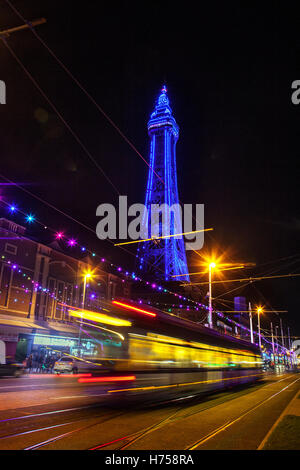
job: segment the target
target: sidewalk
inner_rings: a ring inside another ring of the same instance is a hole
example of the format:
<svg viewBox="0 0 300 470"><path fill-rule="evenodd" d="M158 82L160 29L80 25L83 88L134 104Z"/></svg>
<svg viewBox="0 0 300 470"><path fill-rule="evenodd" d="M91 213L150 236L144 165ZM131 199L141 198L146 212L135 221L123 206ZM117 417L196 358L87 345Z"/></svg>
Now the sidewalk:
<svg viewBox="0 0 300 470"><path fill-rule="evenodd" d="M300 391L299 388L294 397L280 416L258 448L258 450L300 450Z"/></svg>

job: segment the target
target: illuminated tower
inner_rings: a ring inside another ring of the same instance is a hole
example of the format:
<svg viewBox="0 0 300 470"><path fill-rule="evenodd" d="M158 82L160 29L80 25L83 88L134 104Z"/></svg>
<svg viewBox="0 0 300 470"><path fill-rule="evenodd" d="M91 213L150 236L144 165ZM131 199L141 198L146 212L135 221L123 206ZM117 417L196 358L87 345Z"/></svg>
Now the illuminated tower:
<svg viewBox="0 0 300 470"><path fill-rule="evenodd" d="M166 204L169 208L174 205L179 205L176 164L176 145L179 134L179 128L172 114L167 95L167 90L164 85L158 98L153 112L148 123L148 133L150 137L150 144L149 169L145 201L145 205L148 211L148 230L149 236L154 233L154 223L151 228L151 204ZM184 241L183 236L177 238L173 237L141 243L137 253L139 270L154 275L168 281L189 281ZM156 229L157 236L182 233L182 227L180 209L176 211L170 211L164 209ZM165 220L169 220L169 231L164 232ZM186 276L175 277L186 273Z"/></svg>

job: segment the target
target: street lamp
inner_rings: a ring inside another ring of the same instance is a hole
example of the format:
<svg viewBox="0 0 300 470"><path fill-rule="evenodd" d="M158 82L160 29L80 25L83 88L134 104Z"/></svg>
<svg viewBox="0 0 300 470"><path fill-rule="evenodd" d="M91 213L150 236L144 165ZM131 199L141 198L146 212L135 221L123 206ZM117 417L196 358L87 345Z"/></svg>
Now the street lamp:
<svg viewBox="0 0 300 470"><path fill-rule="evenodd" d="M211 262L210 264L209 262L209 312L208 319L209 327L212 328L213 328L212 311L212 269L216 268L216 264L215 262Z"/></svg>
<svg viewBox="0 0 300 470"><path fill-rule="evenodd" d="M87 279L90 279L92 276L93 275L89 272L84 275L83 293L82 303L82 307L83 311L85 307L85 303L86 289Z"/></svg>
<svg viewBox="0 0 300 470"><path fill-rule="evenodd" d="M258 322L258 326L259 342L259 346L261 350L261 341L260 324L260 315L263 311L263 308L261 307L257 307Z"/></svg>
<svg viewBox="0 0 300 470"><path fill-rule="evenodd" d="M90 272L88 272L84 274L83 292L82 303L81 316L79 332L78 339L78 346L80 346L81 336L82 322L83 316L83 312L85 308L86 287L87 281L87 280L92 278L92 273Z"/></svg>

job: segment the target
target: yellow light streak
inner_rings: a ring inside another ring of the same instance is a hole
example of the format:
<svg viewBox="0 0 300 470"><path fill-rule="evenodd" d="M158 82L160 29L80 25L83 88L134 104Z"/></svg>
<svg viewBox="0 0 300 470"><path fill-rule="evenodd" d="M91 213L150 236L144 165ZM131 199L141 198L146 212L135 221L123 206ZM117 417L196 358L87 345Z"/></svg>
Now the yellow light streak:
<svg viewBox="0 0 300 470"><path fill-rule="evenodd" d="M89 320L95 321L101 323L117 326L131 326L132 324L131 322L122 319L111 317L107 315L90 311L85 310L79 311L77 311L69 309L69 314L72 316L83 319L83 318Z"/></svg>
<svg viewBox="0 0 300 470"><path fill-rule="evenodd" d="M201 232L211 231L214 229L212 228L207 228L209 229L205 229L194 231L182 233L169 235L157 237L153 237L146 239L138 240L127 242L125 242L114 244L114 246L129 245L127 244L140 243L150 241L155 241L161 239L169 238L173 237L182 236L190 234L195 234Z"/></svg>
<svg viewBox="0 0 300 470"><path fill-rule="evenodd" d="M116 335L121 338L122 341L124 341L124 336L118 332L106 328L91 324L92 323L84 322L80 321L80 323L91 327L94 328L99 329L110 332Z"/></svg>

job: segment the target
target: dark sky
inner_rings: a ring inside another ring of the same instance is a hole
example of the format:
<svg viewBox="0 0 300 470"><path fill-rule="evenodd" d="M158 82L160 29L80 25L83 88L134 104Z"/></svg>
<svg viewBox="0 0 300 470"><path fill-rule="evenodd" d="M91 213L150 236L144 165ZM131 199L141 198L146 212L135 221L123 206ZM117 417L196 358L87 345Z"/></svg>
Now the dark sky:
<svg viewBox="0 0 300 470"><path fill-rule="evenodd" d="M185 203L205 203L205 226L214 228L213 236L206 237L204 251L225 252L229 260L256 262L257 268L243 272L242 276L275 272L281 274L299 271L299 244L300 220L298 199L299 163L299 129L300 107L291 103L291 82L300 78L299 62L299 14L291 7L285 11L283 2L252 2L246 6L240 2L194 2L154 1L150 2L38 1L12 0L15 6L28 21L45 16L47 23L36 28L40 35L144 156L148 157L147 122L162 84L166 83L173 113L180 127L177 155L180 200ZM0 44L0 78L7 84L7 104L0 107L1 118L0 135L1 174L19 183L27 183L24 187L92 228L96 226L96 207L103 202L117 203L117 194L86 155L4 46ZM67 76L29 30L13 34L7 41L83 142L121 194L128 195L129 203L144 202L147 166ZM33 213L50 226L65 230L71 235L132 269L134 259L96 237L19 190L3 187L1 191L4 198ZM262 281L247 289L236 291L236 295L247 295L249 300L289 311L283 318L295 334L300 335L299 298L300 278L283 280ZM0 29L22 24L5 1L0 1ZM197 269L198 258L189 255L190 271ZM216 290L218 294L237 286L225 284Z"/></svg>

